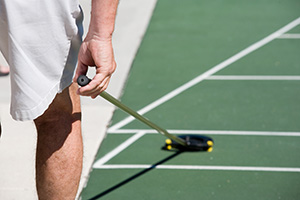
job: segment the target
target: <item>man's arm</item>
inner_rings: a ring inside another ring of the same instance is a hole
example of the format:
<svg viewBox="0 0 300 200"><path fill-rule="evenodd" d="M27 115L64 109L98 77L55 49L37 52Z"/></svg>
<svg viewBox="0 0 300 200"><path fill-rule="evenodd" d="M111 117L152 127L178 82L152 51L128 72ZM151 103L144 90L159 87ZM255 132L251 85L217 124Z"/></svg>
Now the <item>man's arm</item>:
<svg viewBox="0 0 300 200"><path fill-rule="evenodd" d="M96 66L96 74L90 83L86 86L78 89L78 94L85 96L90 96L93 98L97 97L99 94L107 88L110 78L116 67L116 63L114 57L112 45L112 34L114 30L115 18L118 4L118 0L92 0L92 4L91 19L89 29L86 37L81 45L78 57L78 65L74 81L75 82L78 76L86 73L88 69L88 66Z"/></svg>

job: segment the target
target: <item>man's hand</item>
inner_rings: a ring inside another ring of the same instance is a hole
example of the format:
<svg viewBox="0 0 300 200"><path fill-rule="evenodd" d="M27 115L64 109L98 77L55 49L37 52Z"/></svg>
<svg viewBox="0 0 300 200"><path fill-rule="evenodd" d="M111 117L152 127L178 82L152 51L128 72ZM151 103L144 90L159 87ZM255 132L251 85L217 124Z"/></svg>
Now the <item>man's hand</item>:
<svg viewBox="0 0 300 200"><path fill-rule="evenodd" d="M88 33L80 48L78 56L78 65L76 73L73 81L76 82L77 78L81 75L86 75L89 66L92 67L96 67L96 74L88 85L78 89L78 94L85 96L90 96L95 99L100 93L104 91L107 87L112 74L115 70L116 64L114 57L112 45L112 36L114 29L115 20L117 9L118 4L118 0L92 0L92 4L91 19Z"/></svg>
<svg viewBox="0 0 300 200"><path fill-rule="evenodd" d="M79 75L86 74L89 66L92 67L96 67L96 74L90 83L86 86L78 89L78 94L85 96L90 96L95 99L100 93L104 91L107 87L112 74L116 68L116 63L114 57L112 45L111 38L106 38L104 39L96 37L95 35L90 37L88 35L82 44L78 56L78 65L75 77L74 78L74 82L76 81Z"/></svg>

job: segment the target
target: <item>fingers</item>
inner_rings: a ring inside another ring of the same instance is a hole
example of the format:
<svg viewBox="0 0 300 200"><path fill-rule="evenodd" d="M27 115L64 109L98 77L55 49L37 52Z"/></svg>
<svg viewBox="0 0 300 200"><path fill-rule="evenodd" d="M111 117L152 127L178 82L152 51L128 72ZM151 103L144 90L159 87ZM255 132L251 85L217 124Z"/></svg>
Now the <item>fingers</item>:
<svg viewBox="0 0 300 200"><path fill-rule="evenodd" d="M102 76L98 74L98 75L95 76L89 84L83 87L79 88L77 93L80 95L85 96L91 96L93 99L97 97L102 92L107 89L111 76L107 76L103 78Z"/></svg>

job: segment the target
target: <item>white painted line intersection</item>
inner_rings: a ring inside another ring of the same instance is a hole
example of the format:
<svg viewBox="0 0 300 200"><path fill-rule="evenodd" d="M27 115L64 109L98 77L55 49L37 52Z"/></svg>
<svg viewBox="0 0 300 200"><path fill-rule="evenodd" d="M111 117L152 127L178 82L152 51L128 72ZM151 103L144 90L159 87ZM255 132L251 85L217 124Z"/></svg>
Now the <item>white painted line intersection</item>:
<svg viewBox="0 0 300 200"><path fill-rule="evenodd" d="M117 155L129 146L140 138L146 133L144 132L139 132L137 133L125 141L117 147L107 154L98 160L94 163L93 168L97 168L97 167L102 165L107 162L111 159Z"/></svg>

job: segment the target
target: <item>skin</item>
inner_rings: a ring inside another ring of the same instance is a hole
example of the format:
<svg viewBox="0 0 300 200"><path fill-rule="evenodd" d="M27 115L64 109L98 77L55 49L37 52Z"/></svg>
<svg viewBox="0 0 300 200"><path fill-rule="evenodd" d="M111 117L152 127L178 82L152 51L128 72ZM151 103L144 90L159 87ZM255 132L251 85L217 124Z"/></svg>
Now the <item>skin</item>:
<svg viewBox="0 0 300 200"><path fill-rule="evenodd" d="M39 199L46 200L75 199L81 175L83 150L81 131L81 117L80 100L79 95L88 96L94 98L107 88L110 78L116 67L116 63L114 58L112 44L112 35L114 28L114 24L118 1L116 0L92 0L92 5L91 20L89 30L80 48L78 56L78 65L73 84L57 96L43 115L34 120L37 130L38 136L36 158L36 182ZM84 74L88 71L89 66L96 67L96 74L88 85L79 89L76 82L78 76Z"/></svg>
<svg viewBox="0 0 300 200"><path fill-rule="evenodd" d="M89 66L93 66L96 67L96 74L90 83L86 86L78 89L77 94L84 96L90 96L95 99L100 93L106 89L110 80L112 74L115 70L116 64L114 57L112 45L112 35L114 28L114 24L118 2L117 0L93 0L92 3L91 20L89 30L85 39L82 44L79 52L78 61L78 65L77 69L76 74L73 81L76 82L79 75L86 74Z"/></svg>
<svg viewBox="0 0 300 200"><path fill-rule="evenodd" d="M0 76L3 75L8 75L9 71L9 67L8 66L4 66L0 64Z"/></svg>
<svg viewBox="0 0 300 200"><path fill-rule="evenodd" d="M74 199L76 195L79 183L82 167L82 163L83 149L81 133L81 121L80 100L78 95L76 95L77 85L73 83L69 88L65 89L61 94L58 94L46 112L41 116L34 120L38 134L36 156L36 182L39 199Z"/></svg>

